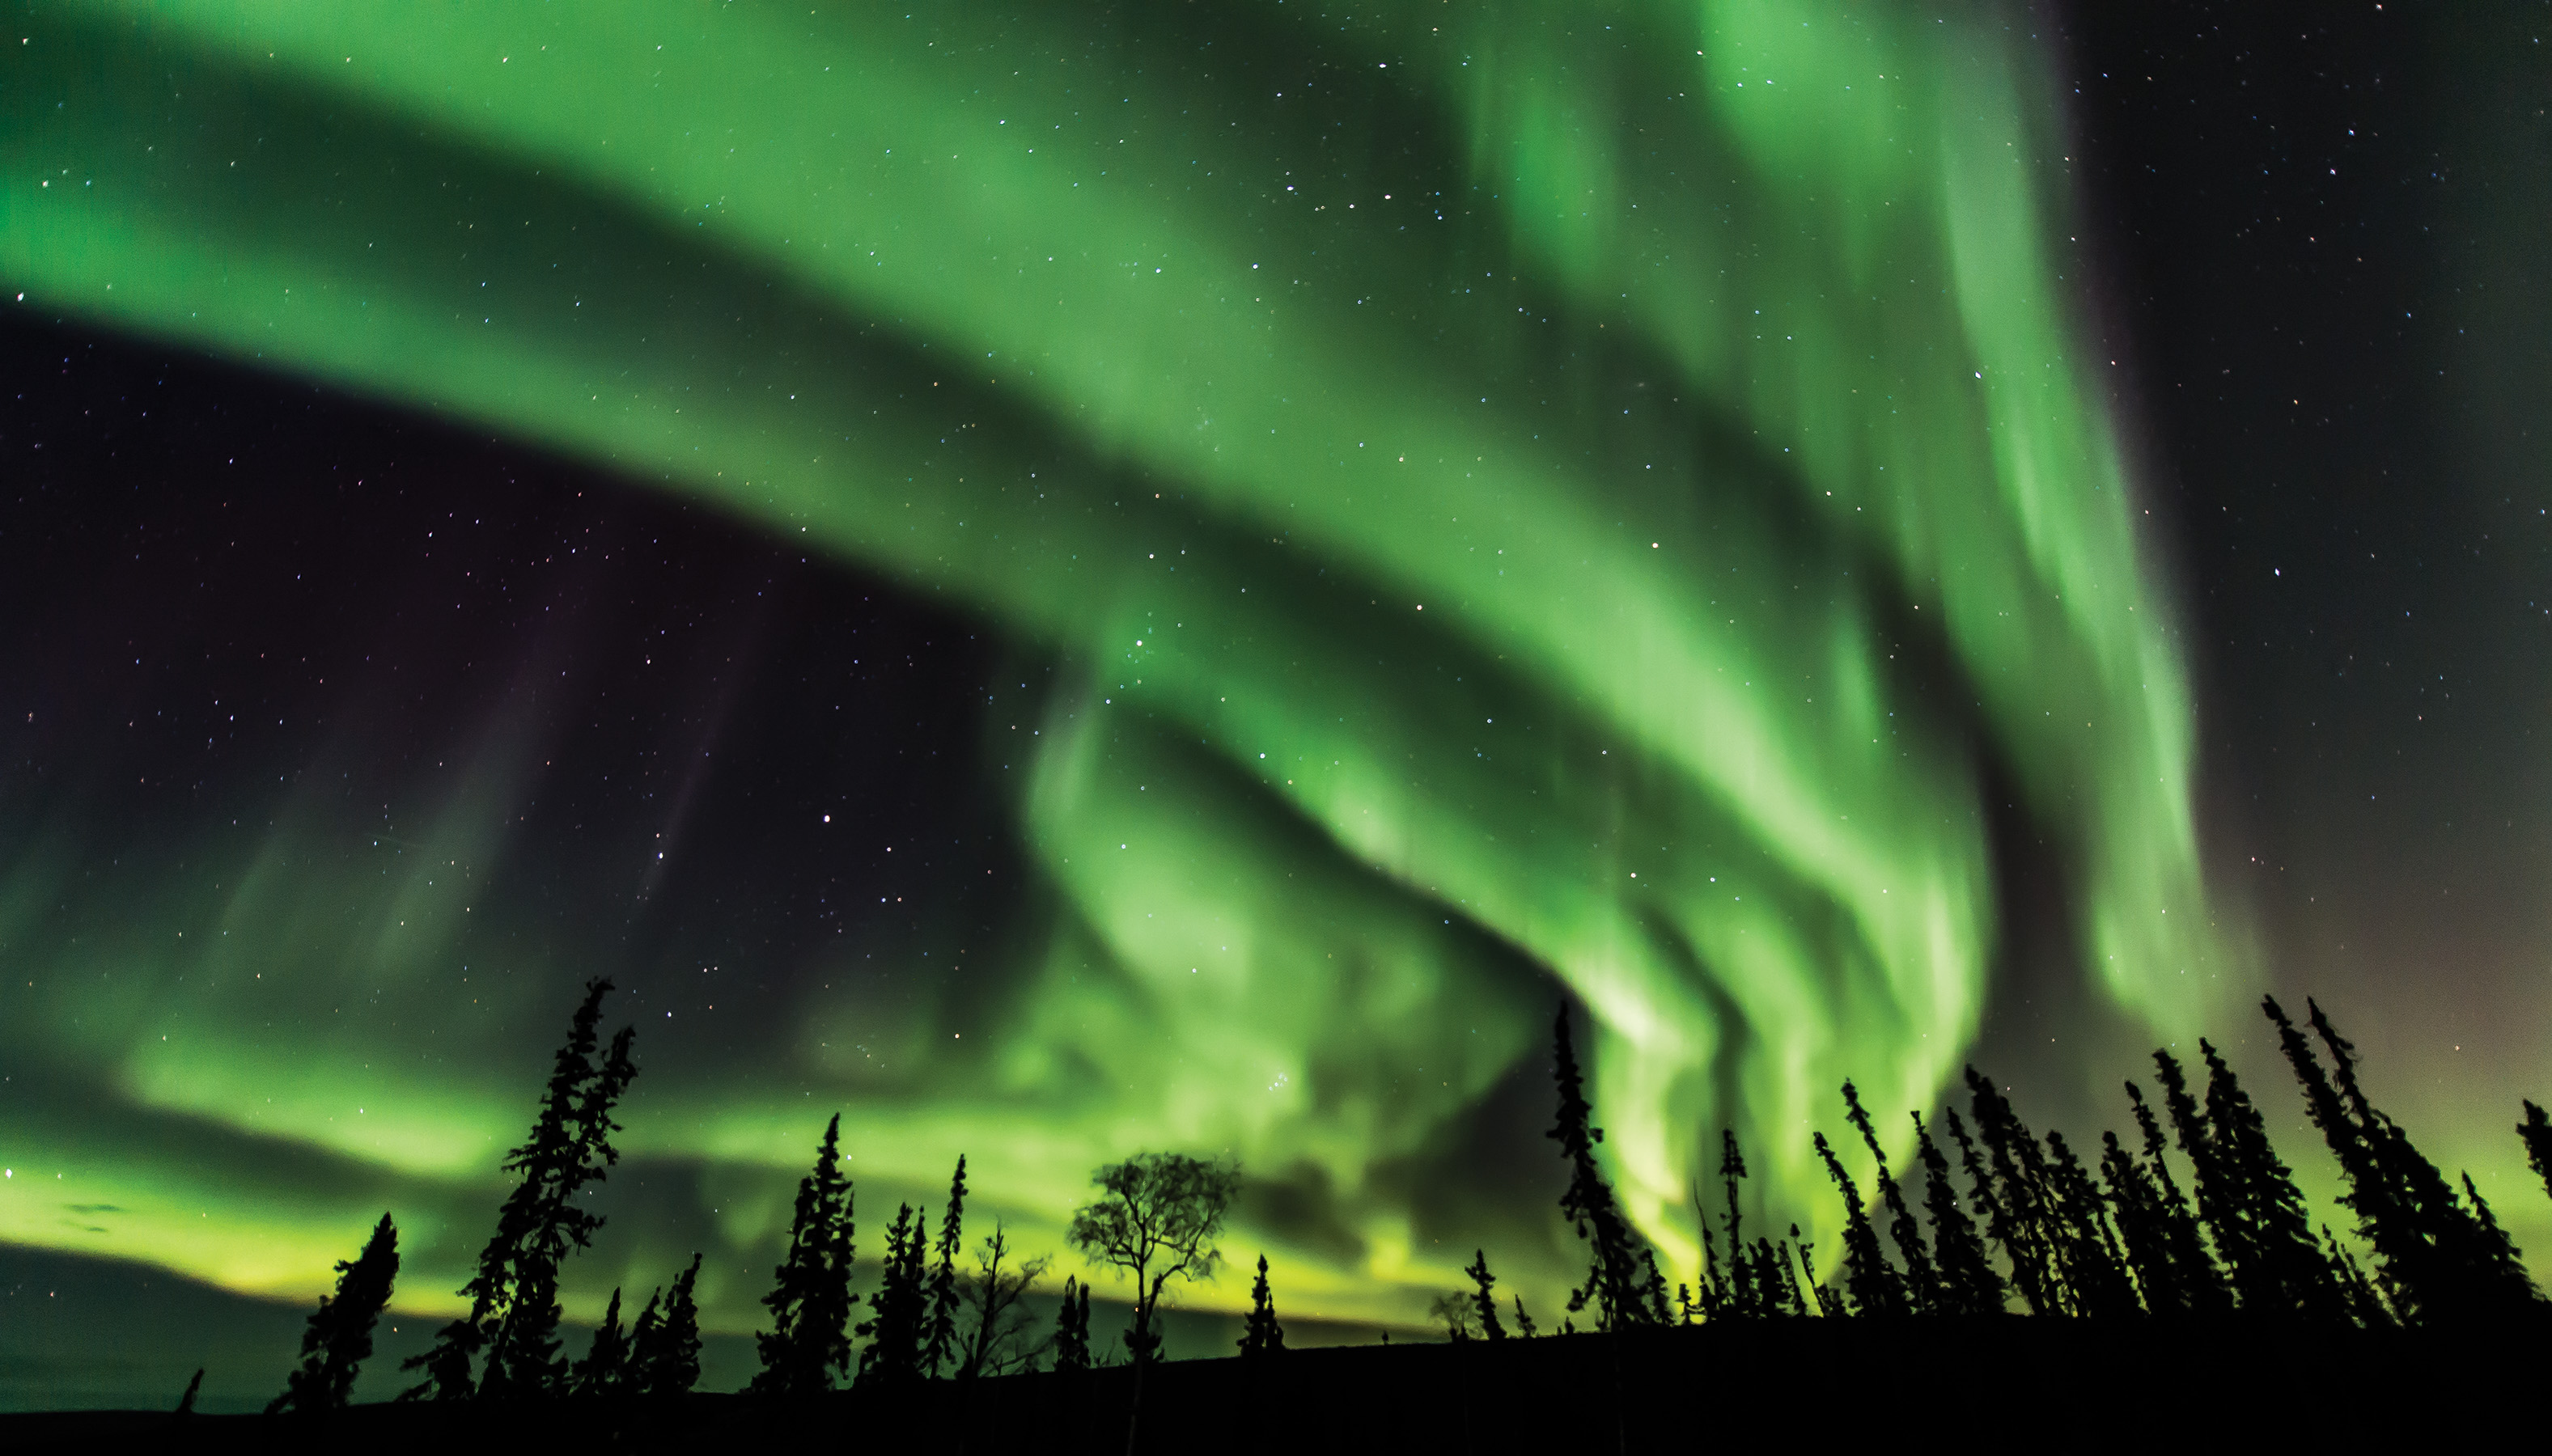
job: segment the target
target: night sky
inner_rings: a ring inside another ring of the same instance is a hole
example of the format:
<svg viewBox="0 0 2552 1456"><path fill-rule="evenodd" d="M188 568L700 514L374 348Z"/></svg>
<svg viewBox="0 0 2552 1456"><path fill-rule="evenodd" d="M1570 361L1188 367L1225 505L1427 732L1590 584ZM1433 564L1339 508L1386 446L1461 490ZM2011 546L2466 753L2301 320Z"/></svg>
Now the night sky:
<svg viewBox="0 0 2552 1456"><path fill-rule="evenodd" d="M2304 29L2241 6L2074 7L1810 39L1709 10L1714 118L1690 121L1666 51L1516 21L1445 41L1428 18L1152 5L894 36L876 94L931 96L948 129L1046 125L1066 172L957 170L967 150L806 191L812 132L744 137L735 195L646 191L528 104L516 135L444 116L392 64L345 82L317 59L341 35L279 38L48 19L0 68L0 1406L163 1402L202 1363L209 1405L261 1404L278 1384L302 1308L384 1206L404 1233L396 1354L452 1300L580 983L607 974L641 1059L600 1243L570 1272L573 1318L705 1251L712 1385L740 1383L794 1180L842 1109L864 1246L968 1153L980 1217L1049 1248L1092 1167L1145 1147L1236 1155L1251 1176L1229 1251L1269 1250L1281 1304L1313 1340L1409 1327L1476 1247L1552 1310L1576 1256L1552 1213L1545 1026L1563 995L1579 1006L1625 1197L1675 1264L1696 1129L1738 1124L1783 1216L1833 1220L1805 1144L1850 1074L1899 1121L1973 1057L2038 1120L2095 1133L2156 1041L2214 1037L2247 1076L2326 1218L2332 1183L2251 1004L2315 995L2368 1056L2370 1090L2445 1168L2466 1167L2525 1247L2552 1250L2552 1214L2510 1135L2519 1096L2552 1093L2552 778L2539 748L2552 679L2552 276L2551 6L2355 8ZM1909 105L1979 117L1910 164L1883 112L1743 113L1738 81L1846 88L1895 65ZM1997 253L1976 180L2006 134L2042 253ZM829 103L820 73L670 116L674 131ZM807 255L828 206L875 230L885 282ZM1904 265L1907 293L1829 301L1869 258ZM758 65L764 20L674 45ZM149 200L60 219L51 187L116 190ZM634 376L622 413L579 414L585 382ZM612 127L610 84L540 80ZM887 55L862 20L804 54ZM1965 217L1950 249L1882 207ZM1210 1312L1245 1302L1229 1277L1185 1300Z"/></svg>

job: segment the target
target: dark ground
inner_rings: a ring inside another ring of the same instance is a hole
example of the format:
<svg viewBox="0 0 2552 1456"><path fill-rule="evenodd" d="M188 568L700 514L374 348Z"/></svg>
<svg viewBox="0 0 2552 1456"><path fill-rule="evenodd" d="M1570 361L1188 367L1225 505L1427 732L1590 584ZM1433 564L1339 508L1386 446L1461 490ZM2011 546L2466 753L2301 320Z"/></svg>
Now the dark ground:
<svg viewBox="0 0 2552 1456"><path fill-rule="evenodd" d="M850 1393L798 1405L770 1405L723 1394L605 1406L571 1402L538 1408L377 1404L319 1418L94 1411L0 1416L0 1450L24 1452L134 1447L382 1453L465 1449L621 1451L896 1447L955 1453L1030 1450L1049 1456L1086 1452L1610 1451L1716 1448L1772 1441L1816 1447L1888 1441L1978 1450L2288 1449L2307 1441L2360 1450L2378 1443L2466 1444L2480 1431L2516 1429L2538 1403L2552 1324L2486 1337L2395 1332L2321 1334L2262 1323L2180 1330L2158 1323L2107 1325L2015 1317L1980 1323L1819 1321L1675 1329L1646 1334L1289 1351L1261 1363L1229 1359L1166 1363L1146 1376L1130 1440L1136 1374L1128 1368L923 1387L901 1395Z"/></svg>

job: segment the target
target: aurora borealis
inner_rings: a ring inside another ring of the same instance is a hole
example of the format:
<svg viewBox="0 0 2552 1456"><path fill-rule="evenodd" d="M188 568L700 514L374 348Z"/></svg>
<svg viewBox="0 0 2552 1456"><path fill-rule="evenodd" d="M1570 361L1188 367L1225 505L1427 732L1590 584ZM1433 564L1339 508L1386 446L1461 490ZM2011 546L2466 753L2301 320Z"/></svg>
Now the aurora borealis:
<svg viewBox="0 0 2552 1456"><path fill-rule="evenodd" d="M608 972L641 1038L605 1245L574 1270L573 1314L703 1248L711 1317L748 1329L793 1180L837 1106L868 1229L968 1154L983 1206L1047 1248L1100 1161L1145 1147L1234 1153L1253 1177L1238 1238L1269 1250L1292 1311L1343 1320L1411 1320L1482 1243L1543 1303L1573 1271L1534 1169L1547 1011L1562 988L1586 1007L1604 1147L1633 1213L1679 1272L1696 1257L1685 1189L1723 1121L1747 1137L1772 1203L1821 1216L1808 1138L1848 1075L1891 1121L1932 1102L1975 1044L2019 916L2060 923L2026 952L2148 1044L2224 1023L2274 975L2249 901L2202 871L2196 667L2085 285L2053 53L2003 9L1753 4L725 7L62 4L31 14L0 77L0 279L47 318L223 362L543 461L541 481L490 481L456 444L413 445L397 484L333 485L356 527L312 522L324 494L210 476L160 550L248 535L270 583L196 584L274 641L200 647L144 605L82 605L80 653L28 677L30 764L0 803L0 1052L9 1062L0 1240L146 1261L243 1293L306 1298L387 1201L409 1237L401 1308L445 1309L577 983ZM2026 825L2064 890L2058 909L2016 904L2008 839ZM116 598L169 589L135 567Z"/></svg>

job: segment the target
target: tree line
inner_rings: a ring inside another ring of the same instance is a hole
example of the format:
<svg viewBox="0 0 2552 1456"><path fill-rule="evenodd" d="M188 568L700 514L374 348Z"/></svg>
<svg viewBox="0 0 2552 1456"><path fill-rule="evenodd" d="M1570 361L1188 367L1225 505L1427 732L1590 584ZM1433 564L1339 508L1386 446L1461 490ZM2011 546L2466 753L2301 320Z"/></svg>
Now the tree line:
<svg viewBox="0 0 2552 1456"><path fill-rule="evenodd" d="M2202 1092L2168 1048L2153 1053L2161 1110L2135 1081L2124 1085L2133 1138L2107 1131L2089 1163L2060 1132L2034 1133L1989 1079L1967 1067L1968 1113L1942 1109L1950 1155L1921 1111L1912 1113L1920 1198L1898 1180L1856 1087L1841 1087L1844 1119L1875 1165L1869 1198L1822 1130L1811 1141L1843 1205L1842 1254L1824 1279L1800 1227L1750 1234L1741 1208L1748 1164L1733 1129L1719 1135L1719 1212L1692 1188L1704 1258L1697 1282L1672 1288L1602 1172L1565 1004L1553 1023L1554 1140L1569 1177L1558 1207L1589 1259L1556 1332L1613 1332L1723 1320L1993 1316L2021 1307L2040 1317L2192 1320L2261 1317L2332 1328L2434 1327L2541 1313L2546 1303L2470 1176L2451 1183L2364 1092L2356 1049L2309 1000L2305 1035L2273 997L2263 1001L2312 1119L2338 1163L2368 1267L2325 1224L2317 1227L2257 1107L2217 1049L2201 1039ZM797 1191L789 1240L769 1294L750 1395L797 1399L832 1391L1093 1367L1089 1287L1067 1278L1054 1321L1040 1336L1026 1301L1052 1257L1022 1257L999 1223L970 1248L965 1239L966 1158L959 1156L934 1236L926 1209L904 1202L888 1228L875 1292L853 1294L854 1188L842 1169L836 1113ZM469 1307L402 1367L421 1376L398 1399L452 1401L675 1396L699 1378L698 1255L624 1327L619 1289L581 1359L561 1349L560 1268L605 1221L575 1201L615 1165L613 1108L635 1076L629 1027L603 1047L596 1032L609 981L591 981L572 1020L529 1136L501 1165L518 1179L467 1285ZM1160 1309L1173 1282L1209 1279L1223 1260L1216 1241L1239 1185L1233 1164L1146 1152L1100 1170L1066 1236L1091 1262L1127 1276L1133 1296L1121 1348L1139 1372L1161 1357ZM344 1406L397 1276L396 1228L386 1212L307 1322L299 1362L268 1411ZM1450 1340L1540 1335L1520 1295L1502 1301L1484 1249L1465 1270L1472 1290L1438 1297L1432 1311ZM1252 1359L1282 1352L1285 1338L1261 1254L1238 1349ZM2552 1118L2528 1099L2517 1130L2531 1166L2552 1194ZM2185 1188L2166 1155L2176 1148L2192 1172Z"/></svg>

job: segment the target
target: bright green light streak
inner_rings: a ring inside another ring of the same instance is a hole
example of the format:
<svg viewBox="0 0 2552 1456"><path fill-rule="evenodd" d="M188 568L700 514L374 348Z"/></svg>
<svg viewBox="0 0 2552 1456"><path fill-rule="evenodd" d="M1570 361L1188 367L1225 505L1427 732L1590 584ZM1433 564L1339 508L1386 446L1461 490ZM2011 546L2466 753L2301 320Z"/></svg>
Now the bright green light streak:
<svg viewBox="0 0 2552 1456"><path fill-rule="evenodd" d="M1348 1189L1367 1252L1333 1280L1448 1284L1459 1257L1410 1254L1406 1212L1366 1189L1377 1164L1421 1147L1536 1042L1539 996L1475 973L1474 925L1551 968L1594 1009L1606 1143L1634 1210L1679 1265L1696 1253L1678 1212L1703 1130L1734 1119L1803 1205L1817 1186L1804 1138L1850 1074L1882 1105L1928 1104L1975 1026L1994 913L1961 708L1928 697L1897 659L1940 641L1993 743L2078 862L2085 960L2111 995L2168 1028L2192 1024L2234 969L2211 931L2188 824L2186 689L2143 570L2099 386L2072 350L2042 179L2056 171L2030 66L1987 22L1785 4L1598 7L1561 24L1522 5L1332 18L1375 68L1372 124L1426 118L1468 168L1469 191L1316 150L1305 111L1090 47L1068 14L820 14L631 4L85 7L19 48L0 200L0 258L11 281L52 305L474 418L690 493L968 605L1078 662L1085 687L1041 727L1025 829L1071 912L1003 1038L994 1086L937 1084L923 1039L860 1127L863 1157L923 1189L956 1144L1026 1209L1059 1219L1095 1159L1137 1146L1222 1147ZM242 1078L207 1074L119 1047L136 1097L439 1172L487 1145L498 1111L351 1143L314 1103L259 1112ZM658 1152L799 1163L803 1109L687 1089L701 1114L632 1131ZM878 1029L815 1022L800 1057L858 1087L839 1047ZM405 917L385 901L371 963L400 963ZM1270 8L1239 19L1280 35L1311 20Z"/></svg>

